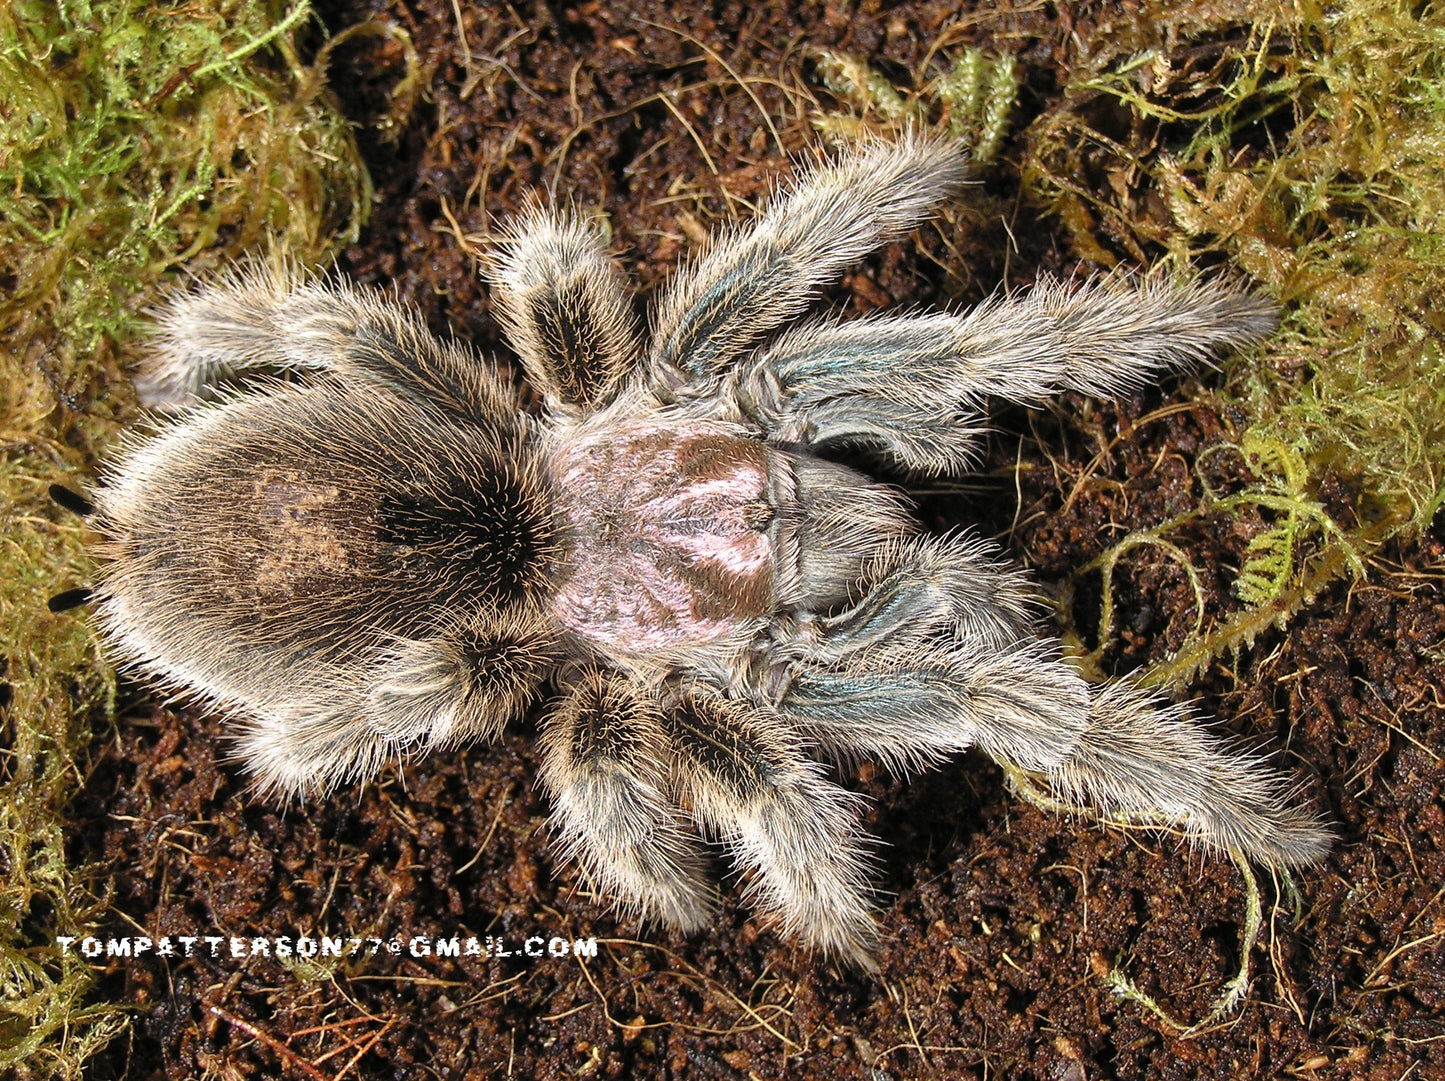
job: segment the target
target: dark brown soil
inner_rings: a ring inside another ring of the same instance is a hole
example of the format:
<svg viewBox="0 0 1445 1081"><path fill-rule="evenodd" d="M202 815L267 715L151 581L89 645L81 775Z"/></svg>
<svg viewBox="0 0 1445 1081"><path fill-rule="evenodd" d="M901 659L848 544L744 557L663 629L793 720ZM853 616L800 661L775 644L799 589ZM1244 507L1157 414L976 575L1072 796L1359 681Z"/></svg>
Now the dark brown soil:
<svg viewBox="0 0 1445 1081"><path fill-rule="evenodd" d="M1237 967L1247 891L1233 864L1192 854L1170 838L1058 817L1021 802L988 760L972 754L911 780L867 769L841 780L869 798L867 828L881 837L881 921L887 935L878 979L833 969L761 927L728 877L717 926L689 940L619 920L549 848L531 727L285 813L250 798L212 719L168 708L137 685L76 809L75 858L104 861L115 877L113 935L227 935L222 956L112 961L103 990L135 1006L135 1027L94 1065L93 1076L144 1078L903 1078L1445 1078L1445 765L1445 540L1437 533L1375 562L1369 582L1332 587L1289 626L1207 672L1191 690L1228 731L1275 749L1340 835L1329 861L1292 883L1262 880L1265 922L1244 1004L1208 1029L1184 1037L1107 982L1116 969L1184 1023L1203 1017ZM433 322L506 359L474 258L489 227L541 187L606 214L644 299L706 229L747 211L789 167L761 107L790 155L809 143L800 95L812 89L810 47L842 48L905 80L949 26L949 41L1020 53L1025 79L1021 123L1052 101L1090 21L1086 7L980 4L973 19L953 5L693 3L460 4L466 52L450 0L335 0L322 6L332 31L374 16L406 29L435 78L391 144L361 129L380 195L364 241L345 253L341 268L364 282L392 283ZM930 527L978 526L1049 582L1085 563L1113 537L1194 505L1194 456L1226 437L1230 421L1199 405L1133 423L1199 388L1188 382L1116 407L1072 398L1046 414L1002 413L980 476L920 494ZM1053 223L1018 197L1016 171L1005 164L971 197L947 239L933 227L870 258L828 299L850 315L884 306L977 301L1003 278L1026 283L1037 267L1073 269ZM598 939L596 959L377 955L322 967L229 956L229 939L322 933L370 937L498 935L515 949L528 934ZM1163 658L1193 625L1194 597L1174 563L1141 550L1121 573L1115 672ZM332 76L345 110L363 126L386 112L405 57L395 38L359 35L339 50ZM1227 581L1248 539L1227 523L1202 523L1190 540L1212 606L1230 607ZM947 242L979 254L964 272L944 273ZM1097 598L1079 596L1077 621L1091 627ZM1004 216L1018 245L1006 262Z"/></svg>

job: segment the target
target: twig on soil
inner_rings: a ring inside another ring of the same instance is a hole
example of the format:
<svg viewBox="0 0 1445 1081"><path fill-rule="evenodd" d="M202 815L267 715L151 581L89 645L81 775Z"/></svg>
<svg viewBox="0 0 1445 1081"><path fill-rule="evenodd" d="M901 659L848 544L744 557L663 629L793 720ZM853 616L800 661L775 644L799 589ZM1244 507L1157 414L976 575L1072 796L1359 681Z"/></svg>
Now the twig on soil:
<svg viewBox="0 0 1445 1081"><path fill-rule="evenodd" d="M641 1025L621 1022L611 1015L604 995L581 957L576 958L585 978L597 995L607 1021L620 1030L637 1031L644 1028L676 1027L684 1031L705 1035L735 1035L741 1032L762 1029L775 1038L782 1047L785 1058L803 1054L808 1048L807 1037L801 1042L786 1035L759 1011L759 1007L745 1001L725 985L709 977L672 951L656 943L621 939L598 939L599 944L630 946L656 950L666 955L671 963L687 971L661 972L659 976L675 975L697 982L704 991L711 992L728 1001L750 1019L752 1024L735 1024L726 1029L722 1029L668 1020ZM793 1016L788 1006L781 1003L760 1003L764 1007L769 1007L781 1016L789 1018Z"/></svg>
<svg viewBox="0 0 1445 1081"><path fill-rule="evenodd" d="M474 256L477 250L471 243L467 236L462 230L455 216L450 207L447 197L443 194L440 204L441 211L448 223L448 228L436 230L438 231L450 233L457 242L459 250L468 256Z"/></svg>
<svg viewBox="0 0 1445 1081"><path fill-rule="evenodd" d="M651 21L634 15L633 21L673 34L701 49L731 77L750 99L757 108L777 147L780 155L787 158L787 151L769 114L758 97L737 72L721 55L697 38L680 29Z"/></svg>
<svg viewBox="0 0 1445 1081"><path fill-rule="evenodd" d="M716 165L702 140L693 126L682 114L673 101L671 95L665 92L658 95L662 103L683 126L690 136L701 154L710 172L715 176L720 175Z"/></svg>
<svg viewBox="0 0 1445 1081"><path fill-rule="evenodd" d="M465 864L458 868L455 874L459 875L472 867L486 850L498 827L501 818L511 798L513 791L513 786L508 784L497 804L496 811L487 831L478 847L476 854Z"/></svg>
<svg viewBox="0 0 1445 1081"><path fill-rule="evenodd" d="M553 186L560 187L564 164L573 142L592 128L607 121L628 115L653 104L662 104L687 127L712 172L717 175L718 171L698 135L678 113L672 100L695 91L719 88L728 84L725 80L712 78L677 88L659 91L645 96L617 109L605 112L581 121L563 137L557 147L548 157L549 162L555 161ZM778 86L787 92L787 88L772 79L757 77L743 80L745 86L748 81ZM704 59L700 57L687 63L705 63ZM724 190L724 198L729 194Z"/></svg>
<svg viewBox="0 0 1445 1081"><path fill-rule="evenodd" d="M373 1049L383 1035L395 1022L397 1018L391 1017L381 1027L373 1032L361 1045L356 1052L346 1063L336 1077L335 1081L339 1081L347 1075L364 1055Z"/></svg>
<svg viewBox="0 0 1445 1081"><path fill-rule="evenodd" d="M291 1065L315 1081L337 1081L281 1042L245 1020L219 1006L207 1004L207 1011L262 1043L278 1055L284 1063Z"/></svg>
<svg viewBox="0 0 1445 1081"><path fill-rule="evenodd" d="M916 1050L925 1068L931 1072L933 1068L923 1047L909 1007L906 987L900 984L900 989L904 1014L912 1041L911 1048Z"/></svg>

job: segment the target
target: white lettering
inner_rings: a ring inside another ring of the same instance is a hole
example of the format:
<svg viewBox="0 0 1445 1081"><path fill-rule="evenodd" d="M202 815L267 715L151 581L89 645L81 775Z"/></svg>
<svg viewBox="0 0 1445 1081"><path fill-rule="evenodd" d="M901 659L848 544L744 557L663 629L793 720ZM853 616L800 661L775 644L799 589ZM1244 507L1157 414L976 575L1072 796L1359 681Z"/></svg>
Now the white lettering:
<svg viewBox="0 0 1445 1081"><path fill-rule="evenodd" d="M589 938L584 940L580 939L573 942L572 949L574 956L592 958L596 958L598 953L596 939L594 938Z"/></svg>

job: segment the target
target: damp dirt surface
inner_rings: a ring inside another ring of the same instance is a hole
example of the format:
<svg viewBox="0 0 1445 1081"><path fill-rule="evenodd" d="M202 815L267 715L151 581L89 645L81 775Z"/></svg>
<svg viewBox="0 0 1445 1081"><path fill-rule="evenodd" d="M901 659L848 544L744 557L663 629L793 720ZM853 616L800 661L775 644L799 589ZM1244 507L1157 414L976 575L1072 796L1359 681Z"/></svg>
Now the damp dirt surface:
<svg viewBox="0 0 1445 1081"><path fill-rule="evenodd" d="M537 789L536 717L495 743L438 755L286 811L250 796L215 719L165 705L145 686L123 684L123 708L74 809L73 858L103 864L113 884L111 936L170 937L178 955L104 959L103 992L133 1009L133 1028L91 1065L93 1078L894 1078L1445 1078L1445 867L1441 748L1445 748L1445 536L1437 531L1376 558L1367 581L1331 586L1290 623L1197 677L1188 692L1228 735L1271 750L1339 836L1327 861L1288 880L1257 871L1263 922L1238 1007L1187 1033L1143 1002L1144 996L1184 1027L1206 1017L1238 969L1249 897L1241 870L1163 836L1038 809L1011 790L999 768L975 752L911 779L864 767L837 779L866 798L865 828L880 839L876 870L883 941L877 977L841 969L780 939L740 900L741 884L719 859L722 907L712 927L686 939L618 917L549 846L548 805ZM1016 131L1055 100L1092 18L1088 6L869 4L648 3L527 6L337 0L318 5L332 32L370 19L406 30L431 88L405 116L391 93L406 72L406 47L395 34L357 34L336 50L331 83L360 136L379 192L368 229L339 262L358 281L392 286L434 325L509 363L476 268L487 237L541 187L605 217L643 304L711 229L750 212L814 140L806 119L832 101L816 81L810 49L843 49L905 83L939 41L1018 53L1024 80ZM1069 395L1047 411L999 410L977 475L913 487L929 529L977 528L1054 587L1125 531L1163 520L1195 504L1198 455L1232 436L1238 419L1198 404L1209 377L1176 379L1136 400L1104 404ZM1056 224L1018 193L1017 140L940 227L929 225L853 268L821 304L851 317L885 307L970 304L998 286L1079 269ZM1194 626L1195 594L1175 557L1147 548L1121 563L1107 670L1120 674L1164 658ZM1228 582L1248 543L1248 524L1204 519L1186 540L1210 612L1230 610ZM274 957L278 938L324 934L363 940L346 959ZM1071 611L1089 647L1100 600L1083 581ZM439 956L434 943L456 937L495 955ZM590 940L596 956L571 956L571 943Z"/></svg>

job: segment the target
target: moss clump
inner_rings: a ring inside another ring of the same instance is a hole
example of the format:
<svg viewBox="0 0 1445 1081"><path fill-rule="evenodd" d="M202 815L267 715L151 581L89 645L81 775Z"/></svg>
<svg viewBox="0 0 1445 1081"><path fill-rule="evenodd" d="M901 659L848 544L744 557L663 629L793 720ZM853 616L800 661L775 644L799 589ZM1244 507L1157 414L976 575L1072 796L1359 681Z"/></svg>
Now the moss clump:
<svg viewBox="0 0 1445 1081"><path fill-rule="evenodd" d="M1100 264L1165 260L1192 267L1225 261L1245 271L1284 305L1284 330L1260 352L1233 362L1218 404L1224 414L1241 406L1245 420L1228 448L1247 479L1226 491L1212 489L1200 469L1198 511L1148 531L1161 540L1201 514L1250 515L1258 521L1234 584L1243 609L1195 636L1157 676L1179 679L1273 623L1282 623L1337 573L1362 574L1370 552L1400 531L1427 528L1445 495L1445 327L1435 302L1445 284L1445 188L1438 177L1445 139L1445 22L1432 8L1390 0L1349 0L1325 9L1306 4L1220 5L1186 25L1182 15L1147 9L1101 31L1060 104L1031 127L1028 180L1067 225L1078 252Z"/></svg>
<svg viewBox="0 0 1445 1081"><path fill-rule="evenodd" d="M817 75L827 89L854 112L828 113L815 119L816 126L827 135L845 142L868 130L886 130L896 135L906 129L931 130L952 137L968 148L971 161L984 166L994 161L1007 133L1020 85L1013 56L991 56L973 48L963 48L942 74L923 82L919 90L904 92L863 61L843 54L822 50L817 56Z"/></svg>
<svg viewBox="0 0 1445 1081"><path fill-rule="evenodd" d="M54 948L55 935L85 933L102 917L91 875L66 863L61 814L76 785L92 723L109 711L113 687L80 615L48 613L46 598L87 578L81 524L50 504L48 486L84 471L134 406L120 367L138 333L139 311L170 271L274 245L312 264L358 232L371 192L349 128L324 91L324 55L309 67L298 58L297 34L317 32L307 2L239 0L163 5L136 0L14 0L0 9L0 441L0 647L0 696L5 744L0 772L0 1072L25 1077L79 1077L83 1062L124 1027L124 1017L108 1004L86 1002L94 983L89 965Z"/></svg>

